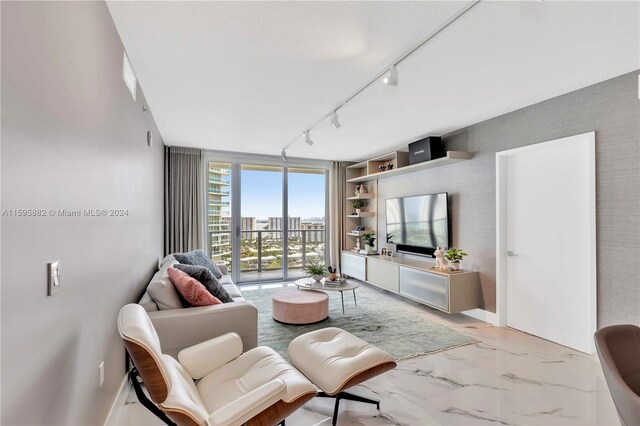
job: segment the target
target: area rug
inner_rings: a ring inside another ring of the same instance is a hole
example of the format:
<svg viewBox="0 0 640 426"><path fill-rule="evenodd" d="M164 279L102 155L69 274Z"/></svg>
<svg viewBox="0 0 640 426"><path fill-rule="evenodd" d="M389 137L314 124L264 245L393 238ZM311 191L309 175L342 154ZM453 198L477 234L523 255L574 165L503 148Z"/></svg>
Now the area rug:
<svg viewBox="0 0 640 426"><path fill-rule="evenodd" d="M358 306L354 306L353 292L344 292L345 313L342 312L339 292L329 292L329 319L318 323L309 325L285 325L272 319L272 296L283 289L243 290L243 296L255 304L258 310L258 344L271 347L287 358L287 346L295 337L311 331L329 327L336 327L346 330L366 341L385 350L400 360L453 348L477 342L477 340L421 316L405 302L360 285L356 292Z"/></svg>

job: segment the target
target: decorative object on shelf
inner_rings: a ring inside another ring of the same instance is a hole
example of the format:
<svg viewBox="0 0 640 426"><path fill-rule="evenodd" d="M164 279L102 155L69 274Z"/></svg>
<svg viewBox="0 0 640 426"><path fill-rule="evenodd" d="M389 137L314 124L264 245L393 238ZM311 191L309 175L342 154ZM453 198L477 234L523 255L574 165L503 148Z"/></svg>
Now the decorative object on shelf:
<svg viewBox="0 0 640 426"><path fill-rule="evenodd" d="M387 256L388 249L385 247L384 246L381 250L381 253L379 253L383 256Z"/></svg>
<svg viewBox="0 0 640 426"><path fill-rule="evenodd" d="M332 267L333 266L328 266L328 280L332 281L336 281L337 279L337 272L336 268Z"/></svg>
<svg viewBox="0 0 640 426"><path fill-rule="evenodd" d="M436 265L433 269L447 270L449 269L447 260L445 258L445 252L444 248L438 247L437 248L434 252L434 254L436 258Z"/></svg>
<svg viewBox="0 0 640 426"><path fill-rule="evenodd" d="M359 225L361 226L357 226L356 229L356 231L361 232L359 231L363 231L365 230L365 226Z"/></svg>
<svg viewBox="0 0 640 426"><path fill-rule="evenodd" d="M323 264L312 261L310 261L308 265L304 266L303 270L308 274L306 275L312 277L315 281L319 281L325 276L326 272L326 268Z"/></svg>
<svg viewBox="0 0 640 426"><path fill-rule="evenodd" d="M378 168L380 172L386 171L387 170L387 166L385 165L379 165Z"/></svg>
<svg viewBox="0 0 640 426"><path fill-rule="evenodd" d="M393 258L394 251L391 249L387 249L386 256L392 258Z"/></svg>
<svg viewBox="0 0 640 426"><path fill-rule="evenodd" d="M355 189L354 193L357 198L360 194L361 189L361 185L359 184L358 183L355 187Z"/></svg>
<svg viewBox="0 0 640 426"><path fill-rule="evenodd" d="M387 167L387 170L393 170L394 166L394 164L392 163L388 163L386 167Z"/></svg>
<svg viewBox="0 0 640 426"><path fill-rule="evenodd" d="M465 256L469 255L461 249L457 248L452 248L447 251L445 256L447 260L451 261L451 269L454 271L460 271L460 261L462 261Z"/></svg>
<svg viewBox="0 0 640 426"><path fill-rule="evenodd" d="M358 252L359 252L361 248L360 243L360 238L357 238L354 246L353 251Z"/></svg>
<svg viewBox="0 0 640 426"><path fill-rule="evenodd" d="M377 254L374 244L376 239L375 235L372 233L366 233L362 235L362 237L365 243L366 247L364 250L361 250L361 253L366 254Z"/></svg>
<svg viewBox="0 0 640 426"><path fill-rule="evenodd" d="M367 186L365 184L361 184L360 187L360 192L358 193L363 194L367 194L368 192Z"/></svg>
<svg viewBox="0 0 640 426"><path fill-rule="evenodd" d="M356 214L358 214L359 215L365 205L364 201L362 200L353 200L352 203L353 208L356 210Z"/></svg>

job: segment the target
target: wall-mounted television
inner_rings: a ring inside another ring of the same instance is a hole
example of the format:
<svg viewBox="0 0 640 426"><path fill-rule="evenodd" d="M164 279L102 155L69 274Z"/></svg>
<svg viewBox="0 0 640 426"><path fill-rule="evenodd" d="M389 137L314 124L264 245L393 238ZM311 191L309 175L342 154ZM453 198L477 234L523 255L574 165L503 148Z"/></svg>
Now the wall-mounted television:
<svg viewBox="0 0 640 426"><path fill-rule="evenodd" d="M434 257L433 253L437 247L449 248L448 193L438 193L398 198L386 199L386 224L387 242L396 244L396 251Z"/></svg>

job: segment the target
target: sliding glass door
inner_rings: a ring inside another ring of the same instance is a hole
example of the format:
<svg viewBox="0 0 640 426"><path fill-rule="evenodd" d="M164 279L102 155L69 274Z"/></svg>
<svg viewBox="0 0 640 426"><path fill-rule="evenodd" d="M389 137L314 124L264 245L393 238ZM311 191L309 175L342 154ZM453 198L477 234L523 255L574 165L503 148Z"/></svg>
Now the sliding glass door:
<svg viewBox="0 0 640 426"><path fill-rule="evenodd" d="M288 211L289 217L287 269L288 277L299 277L304 275L303 267L311 263L325 263L326 228L325 224L326 202L326 170L306 168L289 168L287 181L288 197Z"/></svg>
<svg viewBox="0 0 640 426"><path fill-rule="evenodd" d="M214 262L226 265L236 283L297 278L304 275L303 267L311 262L324 263L326 258L326 234L325 219L327 208L327 168L294 167L278 162L228 161L207 161L207 237L209 254Z"/></svg>
<svg viewBox="0 0 640 426"><path fill-rule="evenodd" d="M282 198L284 168L280 167L242 164L241 169L241 180L240 253L240 274L239 281L243 282L282 279L283 275L283 240L282 217L283 202Z"/></svg>

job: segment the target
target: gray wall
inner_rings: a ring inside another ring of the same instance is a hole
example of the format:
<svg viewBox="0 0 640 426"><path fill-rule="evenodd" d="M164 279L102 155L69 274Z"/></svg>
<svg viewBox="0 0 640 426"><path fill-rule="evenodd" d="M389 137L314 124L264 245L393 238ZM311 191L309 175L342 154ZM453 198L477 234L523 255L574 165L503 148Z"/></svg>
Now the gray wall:
<svg viewBox="0 0 640 426"><path fill-rule="evenodd" d="M121 78L123 47L104 2L1 2L2 115L1 172L2 209L23 208L52 209L114 208L129 209L127 217L2 217L1 237L2 424L102 424L125 374L125 351L116 331L116 319L120 306L138 299L163 252L163 144L150 113L141 111L144 100L138 86L138 99L135 103ZM46 297L47 261L62 260L60 294ZM98 385L98 365L104 360L106 379L102 389ZM146 130L152 130L156 142L151 149L146 144Z"/></svg>
<svg viewBox="0 0 640 426"><path fill-rule="evenodd" d="M470 161L379 181L379 231L384 232L384 199L392 197L444 191L448 191L451 197L452 245L464 248L470 255L465 266L480 270L485 308L495 313L496 260L495 191L495 152L596 130L597 194L598 317L599 326L625 322L640 324L640 102L638 98L638 72L633 72L571 93L554 98L460 130L444 136L449 150L474 151L474 158Z"/></svg>

